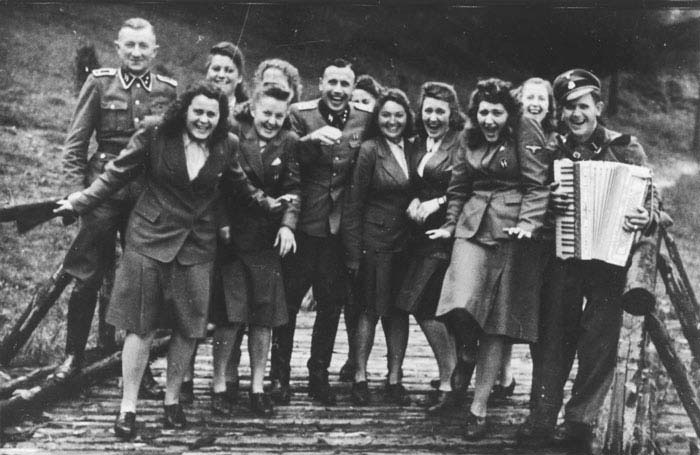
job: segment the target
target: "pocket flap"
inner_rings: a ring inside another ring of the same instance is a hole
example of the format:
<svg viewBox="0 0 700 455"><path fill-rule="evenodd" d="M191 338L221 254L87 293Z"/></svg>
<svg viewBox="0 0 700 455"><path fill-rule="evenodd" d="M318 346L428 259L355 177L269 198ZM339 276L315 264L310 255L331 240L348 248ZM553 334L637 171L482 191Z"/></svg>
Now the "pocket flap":
<svg viewBox="0 0 700 455"><path fill-rule="evenodd" d="M101 108L107 110L127 110L128 106L127 102L122 100L101 100Z"/></svg>
<svg viewBox="0 0 700 455"><path fill-rule="evenodd" d="M522 195L518 194L509 194L504 196L504 201L506 205L520 204L522 200Z"/></svg>
<svg viewBox="0 0 700 455"><path fill-rule="evenodd" d="M141 204L137 204L135 208L134 207L134 212L147 220L152 223L155 223L159 217L160 213L160 208Z"/></svg>

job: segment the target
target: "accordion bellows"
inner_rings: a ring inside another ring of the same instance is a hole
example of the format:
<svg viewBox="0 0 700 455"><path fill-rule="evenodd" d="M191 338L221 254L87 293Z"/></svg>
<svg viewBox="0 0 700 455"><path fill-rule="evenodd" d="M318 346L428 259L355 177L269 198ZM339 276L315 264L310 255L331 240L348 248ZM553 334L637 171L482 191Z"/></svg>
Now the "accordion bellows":
<svg viewBox="0 0 700 455"><path fill-rule="evenodd" d="M584 260L596 259L618 266L625 266L636 234L622 229L626 213L637 207L642 206L651 183L651 170L645 167L607 161L590 161L574 162L568 159L554 160L554 180L560 182L559 189L569 194L573 201L565 212L556 216L556 256L563 259L574 258Z"/></svg>

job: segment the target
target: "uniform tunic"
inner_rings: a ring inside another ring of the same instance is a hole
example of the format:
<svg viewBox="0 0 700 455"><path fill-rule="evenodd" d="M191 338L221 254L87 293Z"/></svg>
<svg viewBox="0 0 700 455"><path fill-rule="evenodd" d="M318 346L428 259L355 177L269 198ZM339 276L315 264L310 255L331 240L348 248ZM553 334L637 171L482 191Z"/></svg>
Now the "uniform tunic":
<svg viewBox="0 0 700 455"><path fill-rule="evenodd" d="M449 263L453 240L449 239L430 240L425 233L428 230L441 227L445 222L446 204L443 204L437 211L429 216L422 225L411 223L409 242L407 250L409 256L406 275L397 298L397 307L413 314L422 319L434 317L438 302L445 272ZM450 129L441 140L439 147L424 165L422 176L418 172L418 168L424 156L428 153L426 139L421 139L416 153L410 157L411 179L411 191L421 202L446 196L455 158L459 148L459 132Z"/></svg>
<svg viewBox="0 0 700 455"><path fill-rule="evenodd" d="M269 197L275 198L287 194L294 195L298 198L288 205L282 214L275 215L267 214L256 208L233 201L228 207L231 224L231 245L224 248L221 269L221 277L224 293L224 305L219 305L215 302L213 322L218 324L224 321L274 327L285 324L288 319L279 247L273 247L279 227L285 226L294 231L296 227L300 204L299 172L296 153L299 137L291 131L283 130L261 149L260 138L251 123L241 123L239 132L241 141L240 164L253 185L261 190Z"/></svg>
<svg viewBox="0 0 700 455"><path fill-rule="evenodd" d="M345 205L341 227L346 251L346 266L359 271L356 284L356 299L365 312L385 317L395 305L395 299L405 271L405 252L409 223L405 211L412 197L409 176L397 160L384 137L367 140L362 144ZM404 139L404 155L407 163L414 152L414 143Z"/></svg>
<svg viewBox="0 0 700 455"><path fill-rule="evenodd" d="M450 264L445 277L436 316L447 315L452 311L467 311L488 335L501 335L528 342L536 340L540 291L542 276L540 267L517 267L521 246L530 240L513 240L503 229L513 227L519 227L536 235L543 224L549 197L548 180L549 156L545 151L544 135L537 121L521 116L513 139L493 145L485 144L472 149L468 146L465 138L456 159L448 192L447 220L443 227L454 232L455 240Z"/></svg>

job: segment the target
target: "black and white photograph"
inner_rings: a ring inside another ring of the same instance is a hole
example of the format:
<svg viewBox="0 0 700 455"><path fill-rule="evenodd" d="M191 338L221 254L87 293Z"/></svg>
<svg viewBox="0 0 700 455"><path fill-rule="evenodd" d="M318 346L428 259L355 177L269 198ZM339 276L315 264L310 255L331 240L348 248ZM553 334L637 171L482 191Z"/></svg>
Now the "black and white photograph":
<svg viewBox="0 0 700 455"><path fill-rule="evenodd" d="M688 0L647 1L546 0L167 2L65 2L0 3L0 455L51 454L347 454L700 455L700 16L700 3Z"/></svg>

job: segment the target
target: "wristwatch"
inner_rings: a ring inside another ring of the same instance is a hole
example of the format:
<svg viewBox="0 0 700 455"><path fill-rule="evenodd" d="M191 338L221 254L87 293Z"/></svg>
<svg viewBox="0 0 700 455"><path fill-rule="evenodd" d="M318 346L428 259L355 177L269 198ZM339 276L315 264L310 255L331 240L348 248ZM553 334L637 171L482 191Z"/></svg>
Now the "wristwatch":
<svg viewBox="0 0 700 455"><path fill-rule="evenodd" d="M441 205L445 204L447 200L446 197L447 196L442 196L438 198L437 197L438 204Z"/></svg>

